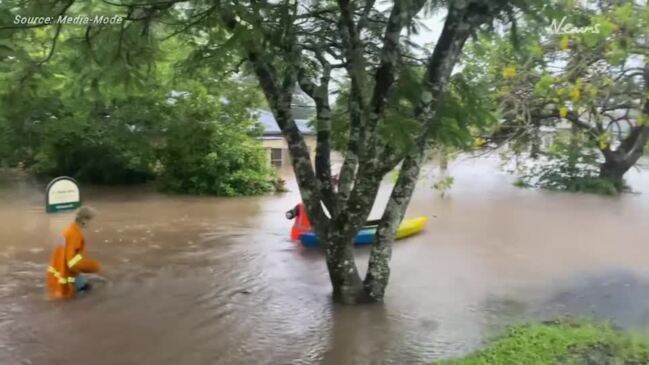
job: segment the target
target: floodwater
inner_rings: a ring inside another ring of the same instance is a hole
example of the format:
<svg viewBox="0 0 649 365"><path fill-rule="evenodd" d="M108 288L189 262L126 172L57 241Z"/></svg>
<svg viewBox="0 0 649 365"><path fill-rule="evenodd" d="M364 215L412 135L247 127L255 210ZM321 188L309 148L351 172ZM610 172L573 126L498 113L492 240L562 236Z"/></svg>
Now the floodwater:
<svg viewBox="0 0 649 365"><path fill-rule="evenodd" d="M450 165L456 184L443 199L425 178L419 185L407 216L427 215L431 218L424 234L395 243L392 265L393 273L384 304L355 307L334 306L321 251L302 249L287 239L290 226L283 213L299 200L295 184L289 181L290 193L261 197L228 199L161 195L146 187L83 188L84 199L101 213L87 233L89 254L102 261L106 282L73 302L49 302L44 295L44 275L55 234L72 218L69 214L44 215L42 188L19 177L0 182L0 364L426 364L476 350L510 323L569 315L608 319L621 326L641 330L649 330L649 176L632 171L629 182L639 193L616 198L523 190L512 186L513 177L498 171L492 159L464 159ZM368 251L358 249L359 268L364 269ZM377 204L376 216L387 196L384 190Z"/></svg>

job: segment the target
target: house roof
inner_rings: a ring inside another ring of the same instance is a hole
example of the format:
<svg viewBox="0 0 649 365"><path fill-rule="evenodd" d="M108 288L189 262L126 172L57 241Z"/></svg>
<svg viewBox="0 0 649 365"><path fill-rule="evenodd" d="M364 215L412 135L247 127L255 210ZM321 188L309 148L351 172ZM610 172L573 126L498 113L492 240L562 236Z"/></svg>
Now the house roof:
<svg viewBox="0 0 649 365"><path fill-rule="evenodd" d="M276 136L281 135L281 131L272 113L268 111L262 110L257 110L257 118L262 126L264 131L262 136ZM295 119L295 123L297 124L298 128L302 134L307 135L314 135L315 131L309 124L309 119Z"/></svg>

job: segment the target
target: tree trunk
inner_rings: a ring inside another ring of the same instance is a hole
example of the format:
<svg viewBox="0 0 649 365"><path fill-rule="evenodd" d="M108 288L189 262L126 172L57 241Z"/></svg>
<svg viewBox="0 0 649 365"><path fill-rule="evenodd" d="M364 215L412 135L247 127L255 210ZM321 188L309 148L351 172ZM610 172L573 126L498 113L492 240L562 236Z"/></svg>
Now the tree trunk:
<svg viewBox="0 0 649 365"><path fill-rule="evenodd" d="M353 240L358 230L367 220L383 176L399 162L400 156L379 138L379 129L385 117L385 111L401 60L401 33L425 4L426 0L401 1L395 2L387 22L380 57L380 64L373 74L373 83L369 82L368 64L364 52L366 47L360 36L363 30L356 22L355 3L350 0L338 0L343 52L347 59L346 66L351 82L350 134L347 154L340 176L339 192L334 196L330 182L330 160L324 156L329 148L327 141L330 137L329 108L318 108L319 125L318 129L317 168L313 170L308 150L290 111L293 90L297 82L307 90L315 90L306 73L300 74L303 61L296 33L290 32L281 35L282 62L279 68L270 61L277 57L267 57L266 46L252 36L244 43L248 59L259 81L267 101L288 144L301 196L315 231L322 240L335 302L351 304L382 300L388 280L392 240L410 199L420 169L421 157L435 124L436 114L447 88L452 69L457 62L463 46L473 29L490 20L494 14L502 10L499 6L491 7L491 1L460 2L451 6L439 40L427 65L424 86L427 90L423 93L416 113L422 128L417 140L418 149L404 159L400 176L377 230L377 241L373 247L365 283L361 280L355 263ZM232 14L224 13L223 17L227 26L232 29L239 27L239 20ZM323 92L315 100L322 107L328 94L323 86L329 80L326 76L321 82ZM330 218L326 215L322 207L323 202L329 206Z"/></svg>
<svg viewBox="0 0 649 365"><path fill-rule="evenodd" d="M600 170L599 177L609 181L614 184L615 187L619 192L623 190L625 186L623 177L626 172L635 164L642 154L640 153L626 153L621 146L618 150L614 151L609 150L609 149L602 151L606 161L600 165Z"/></svg>
<svg viewBox="0 0 649 365"><path fill-rule="evenodd" d="M338 303L345 304L356 304L363 303L368 301L354 258L354 248L353 237L344 237L337 233L343 230L339 229L333 234L325 245L327 267L332 285L333 291L333 300Z"/></svg>
<svg viewBox="0 0 649 365"><path fill-rule="evenodd" d="M608 147L602 151L606 161L600 167L600 177L612 181L620 192L624 187L623 175L642 157L646 145L649 140L649 126L645 123L634 127L624 139L619 147L614 152ZM646 92L649 91L649 62L644 67L644 87ZM649 117L649 97L645 99L642 107L641 112L645 118Z"/></svg>
<svg viewBox="0 0 649 365"><path fill-rule="evenodd" d="M365 290L370 301L379 302L383 300L390 275L390 268L389 264L392 254L392 244L399 225L403 219L416 185L421 168L421 163L424 152L423 145L420 150L404 159L397 181L394 187L378 228L375 241L371 250L367 273L364 282Z"/></svg>
<svg viewBox="0 0 649 365"><path fill-rule="evenodd" d="M440 150L440 170L442 171L446 171L448 170L449 156L449 152L447 148L448 147L443 146Z"/></svg>
<svg viewBox="0 0 649 365"><path fill-rule="evenodd" d="M533 121L534 127L533 125L533 130L531 138L531 145L530 158L536 160L538 159L541 152L541 145L540 124L538 119L534 119Z"/></svg>
<svg viewBox="0 0 649 365"><path fill-rule="evenodd" d="M419 106L416 111L417 118L422 121L422 132L417 141L417 149L403 160L398 180L394 187L378 228L376 238L371 251L368 269L364 282L366 292L370 301L382 301L389 279L390 272L389 263L392 252L392 244L398 227L403 218L413 193L421 168L421 162L427 145L426 141L431 130L437 126L437 113L447 89L451 72L458 59L464 44L471 33L471 29L485 21L480 15L465 11L463 4L456 4L457 8L451 7L439 39L432 56L429 60L424 78L429 90L422 94Z"/></svg>
<svg viewBox="0 0 649 365"><path fill-rule="evenodd" d="M607 158L605 162L600 166L600 178L608 180L612 182L618 190L622 190L624 184L623 177L625 173L629 170L630 166L629 166L621 160L612 158L610 159Z"/></svg>
<svg viewBox="0 0 649 365"><path fill-rule="evenodd" d="M641 126L633 128L628 136L624 139L619 147L614 151L608 147L600 151L604 154L605 161L600 167L600 178L606 179L610 181L614 184L618 191L624 190L624 183L623 176L642 156L649 137L649 126ZM649 99L647 100L645 108L649 109Z"/></svg>

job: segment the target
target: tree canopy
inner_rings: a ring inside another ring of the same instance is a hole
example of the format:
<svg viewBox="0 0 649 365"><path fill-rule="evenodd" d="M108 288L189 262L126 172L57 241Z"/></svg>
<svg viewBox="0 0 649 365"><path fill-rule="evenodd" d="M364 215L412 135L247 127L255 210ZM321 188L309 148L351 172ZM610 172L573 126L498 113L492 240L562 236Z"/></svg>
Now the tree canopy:
<svg viewBox="0 0 649 365"><path fill-rule="evenodd" d="M649 47L649 5L645 2L604 2L580 7L571 2L564 2L551 18L541 21L526 19L519 28L522 42L517 49L501 36L484 37L472 47L469 58L471 67L484 67L487 71L480 82L490 85L494 94L498 96L498 106L505 121L497 135L502 139L531 142L533 158L541 152L560 164L552 163L546 171L555 174L566 161L566 179L573 181L580 175L589 180L596 178L607 180L618 190L623 187L622 177L641 157L649 136L649 102L647 96L649 89L649 68L646 57ZM540 151L539 129L545 126L560 127L562 122L573 126L575 138L569 141L571 148L563 148L558 138L553 150ZM588 157L593 149L601 151L601 158ZM583 138L577 137L576 132L583 134ZM574 166L581 161L582 167Z"/></svg>
<svg viewBox="0 0 649 365"><path fill-rule="evenodd" d="M382 5L373 0L355 1L344 0L226 1L137 1L125 0L81 2L70 0L27 5L16 1L13 5L28 14L77 14L93 3L96 11L106 9L125 18L119 26L89 24L83 27L83 36L76 39L96 78L126 78L130 83L147 82L153 61L165 53L165 40L174 39L180 49L190 49L184 64L187 69L208 77L230 71L255 77L288 145L301 196L318 237L323 243L335 300L347 303L382 300L390 273L391 243L408 205L420 172L423 158L432 141L464 143L473 123L479 126L492 119L491 115L483 121L463 114L463 109L473 112L483 107L469 96L480 90L467 87L466 79L452 74L468 39L499 24L515 32L517 16L522 12L541 13L547 8L541 1L504 0L465 0L461 1L397 0ZM360 278L353 254L353 237L366 221L384 176L398 166L400 172L380 221L364 281ZM291 104L298 89L307 94L316 104L317 146L313 165L304 139L296 125ZM445 13L442 31L433 49L422 52L410 36L421 27L421 18L434 11ZM332 110L329 96L334 75L343 84L348 85L343 137L337 143L332 138ZM331 152L334 142L345 152L338 185L332 181ZM63 27L57 25L46 27L51 45L65 41ZM5 7L5 19L10 18L15 11L10 7ZM48 58L56 47L49 47Z"/></svg>
<svg viewBox="0 0 649 365"><path fill-rule="evenodd" d="M142 182L156 178L163 189L175 192L226 195L256 194L269 191L273 174L255 137L261 132L252 112L263 105L263 100L255 85L229 72L214 73L210 67L194 67L187 55L199 48L197 44L174 37L161 38L164 28L176 29L162 24L150 28L143 22L111 24L11 24L21 17L65 16L73 19L82 14L106 15L110 20L118 16L128 17L128 11L103 2L27 3L2 1L0 5L0 16L3 26L0 30L0 130L6 143L0 151L0 161L9 166L20 164L39 175L70 175L82 181L111 184ZM183 159L171 158L182 152ZM211 162L217 155L218 165Z"/></svg>

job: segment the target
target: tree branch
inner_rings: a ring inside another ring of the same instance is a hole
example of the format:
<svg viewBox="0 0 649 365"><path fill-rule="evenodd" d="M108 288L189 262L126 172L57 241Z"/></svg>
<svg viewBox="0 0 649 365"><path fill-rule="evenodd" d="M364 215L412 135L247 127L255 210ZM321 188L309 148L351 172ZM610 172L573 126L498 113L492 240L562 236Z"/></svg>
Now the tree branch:
<svg viewBox="0 0 649 365"><path fill-rule="evenodd" d="M376 0L366 0L366 3L361 15L358 23L358 27L359 31L362 31L365 27L368 20L369 15L375 4Z"/></svg>
<svg viewBox="0 0 649 365"><path fill-rule="evenodd" d="M162 5L173 5L177 3L185 1L186 0L177 0L161 1L141 2L121 3L115 2L108 0L102 0L104 3L115 6L124 7L142 7Z"/></svg>
<svg viewBox="0 0 649 365"><path fill-rule="evenodd" d="M297 66L286 67L279 83L280 73L268 62L269 58L264 56L263 49L255 37L246 37L243 46L247 59L259 81L262 90L286 141L292 158L292 162L302 197L317 233L323 239L328 238L328 224L329 220L322 209L320 193L306 143L293 118L291 110L291 104L294 87L297 82ZM221 9L220 15L224 25L231 31L247 32L246 27L241 27L237 18L227 7L220 6L220 0L215 5ZM295 62L295 46L289 43L285 49L287 63ZM285 41L290 42L290 33Z"/></svg>
<svg viewBox="0 0 649 365"><path fill-rule="evenodd" d="M464 44L473 30L493 17L489 3L485 2L468 3L463 2L464 7L450 3L447 17L434 51L429 60L424 79L426 87L415 113L422 122L422 130L417 139L415 151L408 154L402 164L398 179L391 193L389 200L378 227L376 239L371 251L368 269L364 284L370 294L380 298L383 294L380 290L385 285L378 285L382 280L386 282L389 275L389 267L380 264L389 260L391 253L391 244L397 229L404 216L421 170L421 165L428 137L438 121L438 113L442 99L447 89L451 73L458 60Z"/></svg>
<svg viewBox="0 0 649 365"><path fill-rule="evenodd" d="M423 6L424 0L411 1L407 0L401 0L394 3L383 38L383 46L380 57L381 63L375 73L374 87L369 107L369 116L364 124L361 119L359 138L360 143L358 173L352 190L348 200L341 209L350 216L345 218L351 220L351 225L362 224L367 217L363 217L357 207L365 208L360 202L362 196L367 196L373 193L366 183L374 184L383 177L383 161L376 157L379 138L377 131L378 124L383 118L389 94L395 80L396 70L399 60L400 35L404 27L411 23L415 15ZM359 177L364 177L363 181L359 181Z"/></svg>
<svg viewBox="0 0 649 365"><path fill-rule="evenodd" d="M325 205L333 217L337 209L331 171L331 148L330 144L331 130L331 111L329 103L329 88L331 69L330 65L320 52L316 50L315 55L321 65L322 71L320 79L320 84L318 85L307 77L305 68L301 68L298 74L298 78L301 89L313 99L316 105L316 120L317 140L315 162L316 175L320 185L320 191Z"/></svg>

